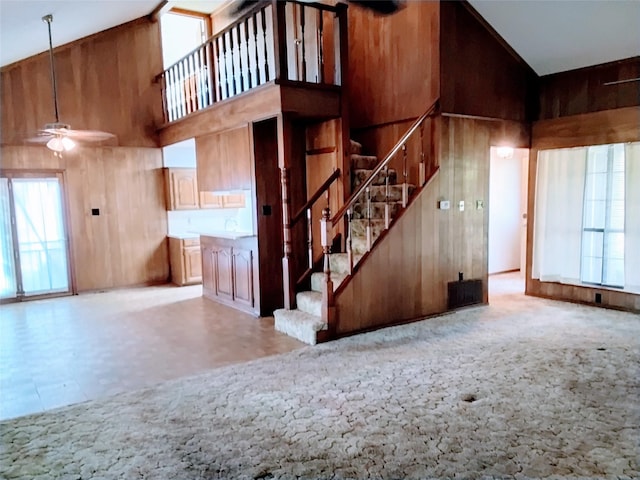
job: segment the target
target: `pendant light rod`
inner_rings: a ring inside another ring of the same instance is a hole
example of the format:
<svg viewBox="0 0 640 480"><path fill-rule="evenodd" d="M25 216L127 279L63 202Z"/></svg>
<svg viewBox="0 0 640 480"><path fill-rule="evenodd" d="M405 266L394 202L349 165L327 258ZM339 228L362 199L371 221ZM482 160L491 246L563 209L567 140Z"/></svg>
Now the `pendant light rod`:
<svg viewBox="0 0 640 480"><path fill-rule="evenodd" d="M52 42L51 25L54 17L50 14L49 14L42 17L42 21L48 24L49 47L50 65L51 69L52 91L54 103L55 119L55 123L59 123L58 101L57 98L57 86L56 81L54 59Z"/></svg>

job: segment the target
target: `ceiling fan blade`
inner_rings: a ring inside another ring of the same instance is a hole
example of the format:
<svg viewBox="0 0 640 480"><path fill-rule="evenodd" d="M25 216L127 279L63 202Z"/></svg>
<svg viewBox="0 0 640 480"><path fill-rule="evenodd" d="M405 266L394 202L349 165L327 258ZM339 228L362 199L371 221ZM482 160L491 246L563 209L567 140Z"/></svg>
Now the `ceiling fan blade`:
<svg viewBox="0 0 640 480"><path fill-rule="evenodd" d="M27 138L24 140L26 143L37 144L45 144L54 136L46 134L44 135L40 134L37 136Z"/></svg>
<svg viewBox="0 0 640 480"><path fill-rule="evenodd" d="M87 142L95 141L95 142L108 140L116 138L115 135L107 132L94 130L67 130L64 135L78 141L89 141Z"/></svg>

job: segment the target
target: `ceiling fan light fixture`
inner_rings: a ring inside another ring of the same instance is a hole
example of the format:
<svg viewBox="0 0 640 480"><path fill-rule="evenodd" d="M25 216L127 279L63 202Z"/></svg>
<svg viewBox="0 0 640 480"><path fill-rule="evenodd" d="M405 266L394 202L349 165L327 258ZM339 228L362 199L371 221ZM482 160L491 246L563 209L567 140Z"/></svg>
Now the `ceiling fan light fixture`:
<svg viewBox="0 0 640 480"><path fill-rule="evenodd" d="M63 137L57 136L52 138L47 142L46 147L55 152L60 153L64 151L68 151L72 150L76 145L74 141L67 137Z"/></svg>

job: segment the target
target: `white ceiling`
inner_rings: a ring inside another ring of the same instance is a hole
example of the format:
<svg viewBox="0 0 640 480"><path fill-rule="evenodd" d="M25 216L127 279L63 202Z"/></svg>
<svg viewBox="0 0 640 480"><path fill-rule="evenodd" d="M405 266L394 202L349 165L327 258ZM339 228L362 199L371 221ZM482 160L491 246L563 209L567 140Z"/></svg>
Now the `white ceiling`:
<svg viewBox="0 0 640 480"><path fill-rule="evenodd" d="M540 75L544 75L613 61L640 55L640 0L468 0L471 4L525 61Z"/></svg>
<svg viewBox="0 0 640 480"><path fill-rule="evenodd" d="M640 55L640 0L470 0L471 4L536 72L541 75L583 67ZM47 27L40 19L50 12L54 17L52 28L54 47L149 14L161 0L0 0L0 67L46 50L48 46ZM175 6L207 12L215 10L224 1L194 0L171 0Z"/></svg>
<svg viewBox="0 0 640 480"><path fill-rule="evenodd" d="M48 46L48 35L46 23L42 22L42 17L48 14L53 14L52 35L54 47L65 44L103 30L119 25L151 13L162 0L0 0L0 67L47 50ZM171 0L170 4L182 8L210 13L223 4L224 0L199 0L181 1Z"/></svg>

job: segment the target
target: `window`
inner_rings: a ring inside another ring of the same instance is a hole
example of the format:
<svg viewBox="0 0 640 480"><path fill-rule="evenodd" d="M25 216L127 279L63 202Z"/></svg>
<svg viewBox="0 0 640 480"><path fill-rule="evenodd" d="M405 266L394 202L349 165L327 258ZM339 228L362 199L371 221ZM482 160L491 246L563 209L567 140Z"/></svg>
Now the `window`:
<svg viewBox="0 0 640 480"><path fill-rule="evenodd" d="M587 163L585 179L581 268L581 282L622 288L624 284L625 182L625 167L624 144L589 147L587 151Z"/></svg>
<svg viewBox="0 0 640 480"><path fill-rule="evenodd" d="M545 282L556 282L574 285L592 285L622 289L626 292L640 293L640 193L640 142L543 150L538 152L534 215L532 278Z"/></svg>

